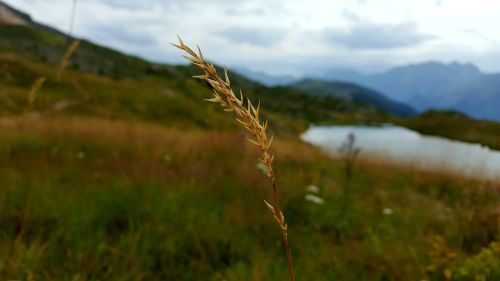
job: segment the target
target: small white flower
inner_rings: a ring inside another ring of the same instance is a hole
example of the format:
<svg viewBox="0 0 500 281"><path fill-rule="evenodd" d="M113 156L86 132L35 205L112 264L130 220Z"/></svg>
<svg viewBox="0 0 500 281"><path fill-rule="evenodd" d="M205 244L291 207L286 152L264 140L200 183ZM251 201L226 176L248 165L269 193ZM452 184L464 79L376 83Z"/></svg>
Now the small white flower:
<svg viewBox="0 0 500 281"><path fill-rule="evenodd" d="M305 200L316 204L320 205L324 204L324 200L318 196L316 195L311 194L307 194L306 196L305 194Z"/></svg>
<svg viewBox="0 0 500 281"><path fill-rule="evenodd" d="M264 164L260 162L258 164L257 162L256 168L262 172L263 174L267 175L268 171L267 166Z"/></svg>
<svg viewBox="0 0 500 281"><path fill-rule="evenodd" d="M383 214L386 215L391 215L395 212L390 208L384 208L382 211Z"/></svg>
<svg viewBox="0 0 500 281"><path fill-rule="evenodd" d="M311 193L319 193L320 189L318 186L314 185L310 185L306 187L306 190Z"/></svg>

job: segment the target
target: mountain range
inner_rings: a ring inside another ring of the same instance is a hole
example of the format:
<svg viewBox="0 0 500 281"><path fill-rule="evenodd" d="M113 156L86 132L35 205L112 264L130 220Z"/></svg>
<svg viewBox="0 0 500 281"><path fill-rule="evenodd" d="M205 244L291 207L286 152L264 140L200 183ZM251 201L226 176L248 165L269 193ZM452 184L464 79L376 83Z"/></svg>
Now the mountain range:
<svg viewBox="0 0 500 281"><path fill-rule="evenodd" d="M299 78L289 75L274 75L268 74L264 72L258 71L253 71L243 67L235 67L231 69L237 73L241 75L270 87L277 86L282 86L290 84L296 82Z"/></svg>
<svg viewBox="0 0 500 281"><path fill-rule="evenodd" d="M26 14L20 11L15 9L8 5L2 2L0 2L0 23L4 24L19 25L25 25L32 24L33 22L28 14Z"/></svg>
<svg viewBox="0 0 500 281"><path fill-rule="evenodd" d="M304 91L313 95L316 95L324 97L332 97L364 104L369 104L386 112L390 112L398 116L409 116L416 115L416 111L411 107L399 102L394 101L375 91L355 84L343 82L328 81L309 79L304 79L291 84L288 86Z"/></svg>
<svg viewBox="0 0 500 281"><path fill-rule="evenodd" d="M410 105L421 112L429 109L443 107L441 108L451 107L451 104L447 104L443 98L444 94L456 88L460 85L464 85L473 81L479 78L483 75L479 69L471 64L452 63L446 64L438 62L427 62L425 63L415 64L393 68L385 72L376 74L362 74L357 72L340 70L331 70L325 73L322 78L328 80L339 80L352 82L367 86L383 93L388 97L393 99Z"/></svg>
<svg viewBox="0 0 500 281"><path fill-rule="evenodd" d="M456 62L446 63L432 61L422 63L396 67L381 73L367 74L347 69L332 69L321 74L308 77L308 80L324 81L323 85L327 85L328 81L352 83L367 88L393 102L405 104L419 112L435 109L456 110L475 118L500 121L500 74L485 74L473 64ZM256 80L269 85L286 81L282 77L273 80L271 76L256 75L253 73L252 77ZM293 85L303 78L290 79L289 84Z"/></svg>

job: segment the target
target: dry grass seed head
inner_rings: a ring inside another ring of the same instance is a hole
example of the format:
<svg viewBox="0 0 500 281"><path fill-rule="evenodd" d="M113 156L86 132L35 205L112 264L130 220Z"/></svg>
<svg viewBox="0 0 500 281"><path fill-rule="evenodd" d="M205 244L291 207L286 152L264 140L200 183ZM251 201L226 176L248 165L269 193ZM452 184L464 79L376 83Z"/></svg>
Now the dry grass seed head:
<svg viewBox="0 0 500 281"><path fill-rule="evenodd" d="M198 46L198 54L190 48L179 37L179 44L171 44L174 46L186 52L188 55L183 56L205 72L203 75L193 76L195 78L207 81L213 89L213 98L207 99L207 101L217 103L227 112L234 112L237 122L253 135L253 139L247 139L252 143L258 147L262 151L262 156L259 160L268 167L268 177L274 178L272 167L274 156L270 150L273 139L268 137L267 133L268 123L260 121L259 117L260 109L260 103L255 107L249 99L245 100L240 89L240 98L236 96L231 88L231 83L226 69L224 72L224 79L219 76L213 64L204 61L203 54Z"/></svg>
<svg viewBox="0 0 500 281"><path fill-rule="evenodd" d="M76 51L80 44L80 40L75 40L69 45L64 54L59 65L58 70L56 76L56 81L60 81L64 72L67 67L72 56Z"/></svg>
<svg viewBox="0 0 500 281"><path fill-rule="evenodd" d="M259 116L260 106L255 107L249 99L245 100L240 89L240 98L236 96L231 88L231 83L226 69L224 72L224 79L219 76L213 64L206 62L199 47L198 48L198 53L194 51L185 44L178 35L179 43L172 45L186 52L185 58L201 69L205 74L196 76L193 77L208 82L213 89L213 98L206 101L217 103L222 107L224 111L231 112L235 114L237 122L253 135L253 139L247 139L261 150L262 155L259 160L267 167L267 177L272 181L274 200L274 206L265 201L264 202L271 212L274 218L280 227L283 243L287 256L290 278L293 281L294 277L291 253L288 240L287 227L283 213L281 211L274 173L272 166L274 160L274 156L270 151L271 146L273 139L268 137L267 132L268 123L260 121Z"/></svg>
<svg viewBox="0 0 500 281"><path fill-rule="evenodd" d="M44 84L46 80L46 77L39 77L33 84L31 89L28 95L28 100L25 112L27 112L31 111L34 105L37 95Z"/></svg>

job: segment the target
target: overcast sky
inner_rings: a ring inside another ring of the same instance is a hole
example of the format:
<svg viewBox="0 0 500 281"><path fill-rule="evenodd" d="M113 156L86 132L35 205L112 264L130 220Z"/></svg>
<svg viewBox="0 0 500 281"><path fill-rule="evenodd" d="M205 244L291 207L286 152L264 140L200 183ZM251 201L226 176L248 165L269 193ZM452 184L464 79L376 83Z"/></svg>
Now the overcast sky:
<svg viewBox="0 0 500 281"><path fill-rule="evenodd" d="M333 68L349 68L369 72L380 71L394 66L431 60L447 62L456 61L474 63L486 72L500 71L500 1L488 0L270 0L78 0L74 34L131 53L156 61L172 63L181 62L180 53L167 43L176 41L176 34L181 35L187 43L200 46L211 60L229 67L239 66L275 74L298 74L318 72ZM29 13L35 20L54 26L64 31L68 30L72 0L7 0L6 2Z"/></svg>

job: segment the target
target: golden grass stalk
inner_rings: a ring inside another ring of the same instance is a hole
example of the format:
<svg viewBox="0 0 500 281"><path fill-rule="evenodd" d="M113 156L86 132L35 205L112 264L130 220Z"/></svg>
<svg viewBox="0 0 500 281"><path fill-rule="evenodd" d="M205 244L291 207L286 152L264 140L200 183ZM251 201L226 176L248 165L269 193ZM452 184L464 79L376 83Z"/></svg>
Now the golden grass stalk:
<svg viewBox="0 0 500 281"><path fill-rule="evenodd" d="M272 164L274 160L274 155L270 150L273 138L269 138L267 134L268 123L260 121L259 114L260 104L255 107L249 99L245 99L240 89L239 99L231 88L231 83L226 70L225 70L223 79L219 76L213 64L206 62L199 47L197 53L190 48L178 36L179 44L171 44L187 53L184 57L202 70L205 74L193 77L208 82L213 89L213 98L206 101L217 103L221 106L224 111L233 112L237 121L254 137L247 139L261 150L262 157L258 160L267 167L267 175L272 184L273 198L273 205L264 200L265 203L271 212L281 231L281 236L288 263L288 268L291 281L295 280L294 275L291 251L289 243L285 218L281 210L277 186Z"/></svg>
<svg viewBox="0 0 500 281"><path fill-rule="evenodd" d="M60 81L65 70L68 64L71 57L79 46L80 42L79 40L75 40L70 44L66 50L60 63L56 76L56 81ZM33 84L31 89L28 95L28 101L25 109L25 113L30 112L33 108L37 95L43 86L47 78L42 76L37 79Z"/></svg>
<svg viewBox="0 0 500 281"><path fill-rule="evenodd" d="M25 113L29 112L33 109L34 103L36 99L37 95L44 84L46 80L46 77L39 77L33 84L31 89L28 95L28 101L26 106Z"/></svg>
<svg viewBox="0 0 500 281"><path fill-rule="evenodd" d="M65 52L63 56L59 65L58 70L56 76L56 81L60 81L64 72L67 67L72 56L76 51L80 43L80 41L78 40L74 40L68 47Z"/></svg>

